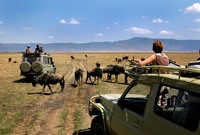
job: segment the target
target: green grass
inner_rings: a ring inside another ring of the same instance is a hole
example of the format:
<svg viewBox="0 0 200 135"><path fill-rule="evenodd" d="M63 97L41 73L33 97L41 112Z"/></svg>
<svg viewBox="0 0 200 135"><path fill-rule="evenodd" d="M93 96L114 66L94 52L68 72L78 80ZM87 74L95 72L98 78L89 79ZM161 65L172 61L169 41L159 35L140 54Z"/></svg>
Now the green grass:
<svg viewBox="0 0 200 135"><path fill-rule="evenodd" d="M0 134L2 135L6 135L11 134L13 129L22 119L24 115L24 111L22 109L21 111L13 112L12 113L4 112L0 114L1 121L0 128Z"/></svg>
<svg viewBox="0 0 200 135"><path fill-rule="evenodd" d="M75 111L74 118L75 118L74 123L74 129L75 131L81 128L84 122L83 110L82 112L83 109L81 107L77 107Z"/></svg>
<svg viewBox="0 0 200 135"><path fill-rule="evenodd" d="M66 124L67 117L68 115L68 111L66 107L65 106L62 110L62 111L59 118L60 123L57 127L59 128L58 133L59 135L63 135L65 133L65 129L67 125Z"/></svg>

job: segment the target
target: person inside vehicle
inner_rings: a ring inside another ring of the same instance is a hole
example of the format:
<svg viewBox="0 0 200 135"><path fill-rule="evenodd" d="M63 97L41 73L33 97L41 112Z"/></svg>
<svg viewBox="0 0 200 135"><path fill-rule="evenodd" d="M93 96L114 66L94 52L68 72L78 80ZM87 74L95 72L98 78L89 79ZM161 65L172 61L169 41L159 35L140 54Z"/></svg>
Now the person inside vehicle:
<svg viewBox="0 0 200 135"><path fill-rule="evenodd" d="M40 47L39 52L42 53L44 52L43 47Z"/></svg>
<svg viewBox="0 0 200 135"><path fill-rule="evenodd" d="M37 43L35 50L35 53L39 53L40 51L40 47Z"/></svg>
<svg viewBox="0 0 200 135"><path fill-rule="evenodd" d="M26 53L31 53L31 51L32 53L31 48L29 44L26 49Z"/></svg>
<svg viewBox="0 0 200 135"><path fill-rule="evenodd" d="M153 42L153 46L152 50L153 50L155 54L153 54L144 60L137 60L139 66L144 66L149 64L151 65L155 65L168 66L169 64L169 60L168 56L167 56L163 53L162 53L164 45L163 44L160 40L157 40ZM161 72L164 73L165 73L165 71Z"/></svg>
<svg viewBox="0 0 200 135"><path fill-rule="evenodd" d="M41 47L41 46L37 44L35 49L35 53L44 53L45 55L44 49L43 51L43 47Z"/></svg>
<svg viewBox="0 0 200 135"><path fill-rule="evenodd" d="M162 86L160 91L158 100L157 105L161 107L162 108L166 107L167 103L168 95L170 88L171 87L163 86Z"/></svg>

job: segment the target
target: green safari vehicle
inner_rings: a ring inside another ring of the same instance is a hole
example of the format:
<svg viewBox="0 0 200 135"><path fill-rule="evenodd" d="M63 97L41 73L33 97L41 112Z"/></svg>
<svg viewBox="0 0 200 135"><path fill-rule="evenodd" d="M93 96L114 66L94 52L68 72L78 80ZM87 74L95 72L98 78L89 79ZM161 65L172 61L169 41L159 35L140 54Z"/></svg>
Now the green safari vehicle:
<svg viewBox="0 0 200 135"><path fill-rule="evenodd" d="M21 76L22 75L26 77L26 78L33 77L35 75L40 75L46 73L55 73L56 71L56 66L53 61L53 58L49 55L51 54L41 53L23 53L22 57L22 61L20 65Z"/></svg>
<svg viewBox="0 0 200 135"><path fill-rule="evenodd" d="M132 81L122 94L106 94L93 96L90 100L88 109L89 115L94 118L91 123L91 129L92 135L200 135L200 81L199 76L183 77L180 73L185 72L194 73L200 75L200 69L187 68L173 67L149 66L147 67L139 67L145 69L146 73L137 73L137 67L135 67L136 71L130 70L125 71L134 79ZM148 73L149 67L157 71L156 73ZM170 74L162 74L160 70L168 70Z"/></svg>

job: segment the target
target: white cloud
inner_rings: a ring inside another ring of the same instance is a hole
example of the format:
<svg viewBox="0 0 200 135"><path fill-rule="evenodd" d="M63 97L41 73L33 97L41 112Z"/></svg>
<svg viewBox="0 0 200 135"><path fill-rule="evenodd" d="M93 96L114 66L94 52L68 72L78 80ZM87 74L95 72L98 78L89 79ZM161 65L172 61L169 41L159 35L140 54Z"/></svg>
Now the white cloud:
<svg viewBox="0 0 200 135"><path fill-rule="evenodd" d="M66 24L66 23L65 19L61 19L60 22L62 24Z"/></svg>
<svg viewBox="0 0 200 135"><path fill-rule="evenodd" d="M184 12L187 13L200 13L200 3L194 3L193 5L186 8Z"/></svg>
<svg viewBox="0 0 200 135"><path fill-rule="evenodd" d="M103 37L103 34L101 33L97 33L95 34L94 35L94 36L99 37Z"/></svg>
<svg viewBox="0 0 200 135"><path fill-rule="evenodd" d="M171 31L162 30L161 32L160 30L160 34L165 36L167 35L171 35L175 34Z"/></svg>
<svg viewBox="0 0 200 135"><path fill-rule="evenodd" d="M192 31L199 32L200 32L200 28L191 28L190 30Z"/></svg>
<svg viewBox="0 0 200 135"><path fill-rule="evenodd" d="M54 39L54 36L49 36L46 38L50 39Z"/></svg>
<svg viewBox="0 0 200 135"><path fill-rule="evenodd" d="M145 28L133 27L129 29L124 30L126 31L130 31L137 34L149 34L153 33L149 30Z"/></svg>
<svg viewBox="0 0 200 135"><path fill-rule="evenodd" d="M169 23L169 21L165 21L159 18L155 18L157 19L153 19L152 22L155 23Z"/></svg>
<svg viewBox="0 0 200 135"><path fill-rule="evenodd" d="M140 17L144 19L147 18L147 16L143 16L145 15L142 16Z"/></svg>
<svg viewBox="0 0 200 135"><path fill-rule="evenodd" d="M119 23L117 22L115 22L114 25L119 25Z"/></svg>
<svg viewBox="0 0 200 135"><path fill-rule="evenodd" d="M4 24L1 20L0 23L0 24Z"/></svg>
<svg viewBox="0 0 200 135"><path fill-rule="evenodd" d="M80 23L77 19L73 18L71 18L71 21L70 19L69 24L80 24Z"/></svg>
<svg viewBox="0 0 200 135"><path fill-rule="evenodd" d="M197 18L193 21L199 23L200 23L200 18Z"/></svg>
<svg viewBox="0 0 200 135"><path fill-rule="evenodd" d="M80 23L77 19L73 18L72 18L68 21L64 20L66 19L61 19L60 22L62 24L80 24Z"/></svg>
<svg viewBox="0 0 200 135"><path fill-rule="evenodd" d="M32 30L32 28L30 27L22 27L22 29L27 30Z"/></svg>
<svg viewBox="0 0 200 135"><path fill-rule="evenodd" d="M108 30L112 28L109 27L103 27L102 29Z"/></svg>

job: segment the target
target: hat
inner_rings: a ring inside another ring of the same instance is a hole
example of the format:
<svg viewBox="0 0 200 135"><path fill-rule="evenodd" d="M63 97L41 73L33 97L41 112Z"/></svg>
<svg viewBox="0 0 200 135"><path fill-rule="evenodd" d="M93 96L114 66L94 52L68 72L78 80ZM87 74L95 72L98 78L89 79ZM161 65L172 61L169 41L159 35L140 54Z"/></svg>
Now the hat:
<svg viewBox="0 0 200 135"><path fill-rule="evenodd" d="M29 48L30 48L30 45L26 46Z"/></svg>

